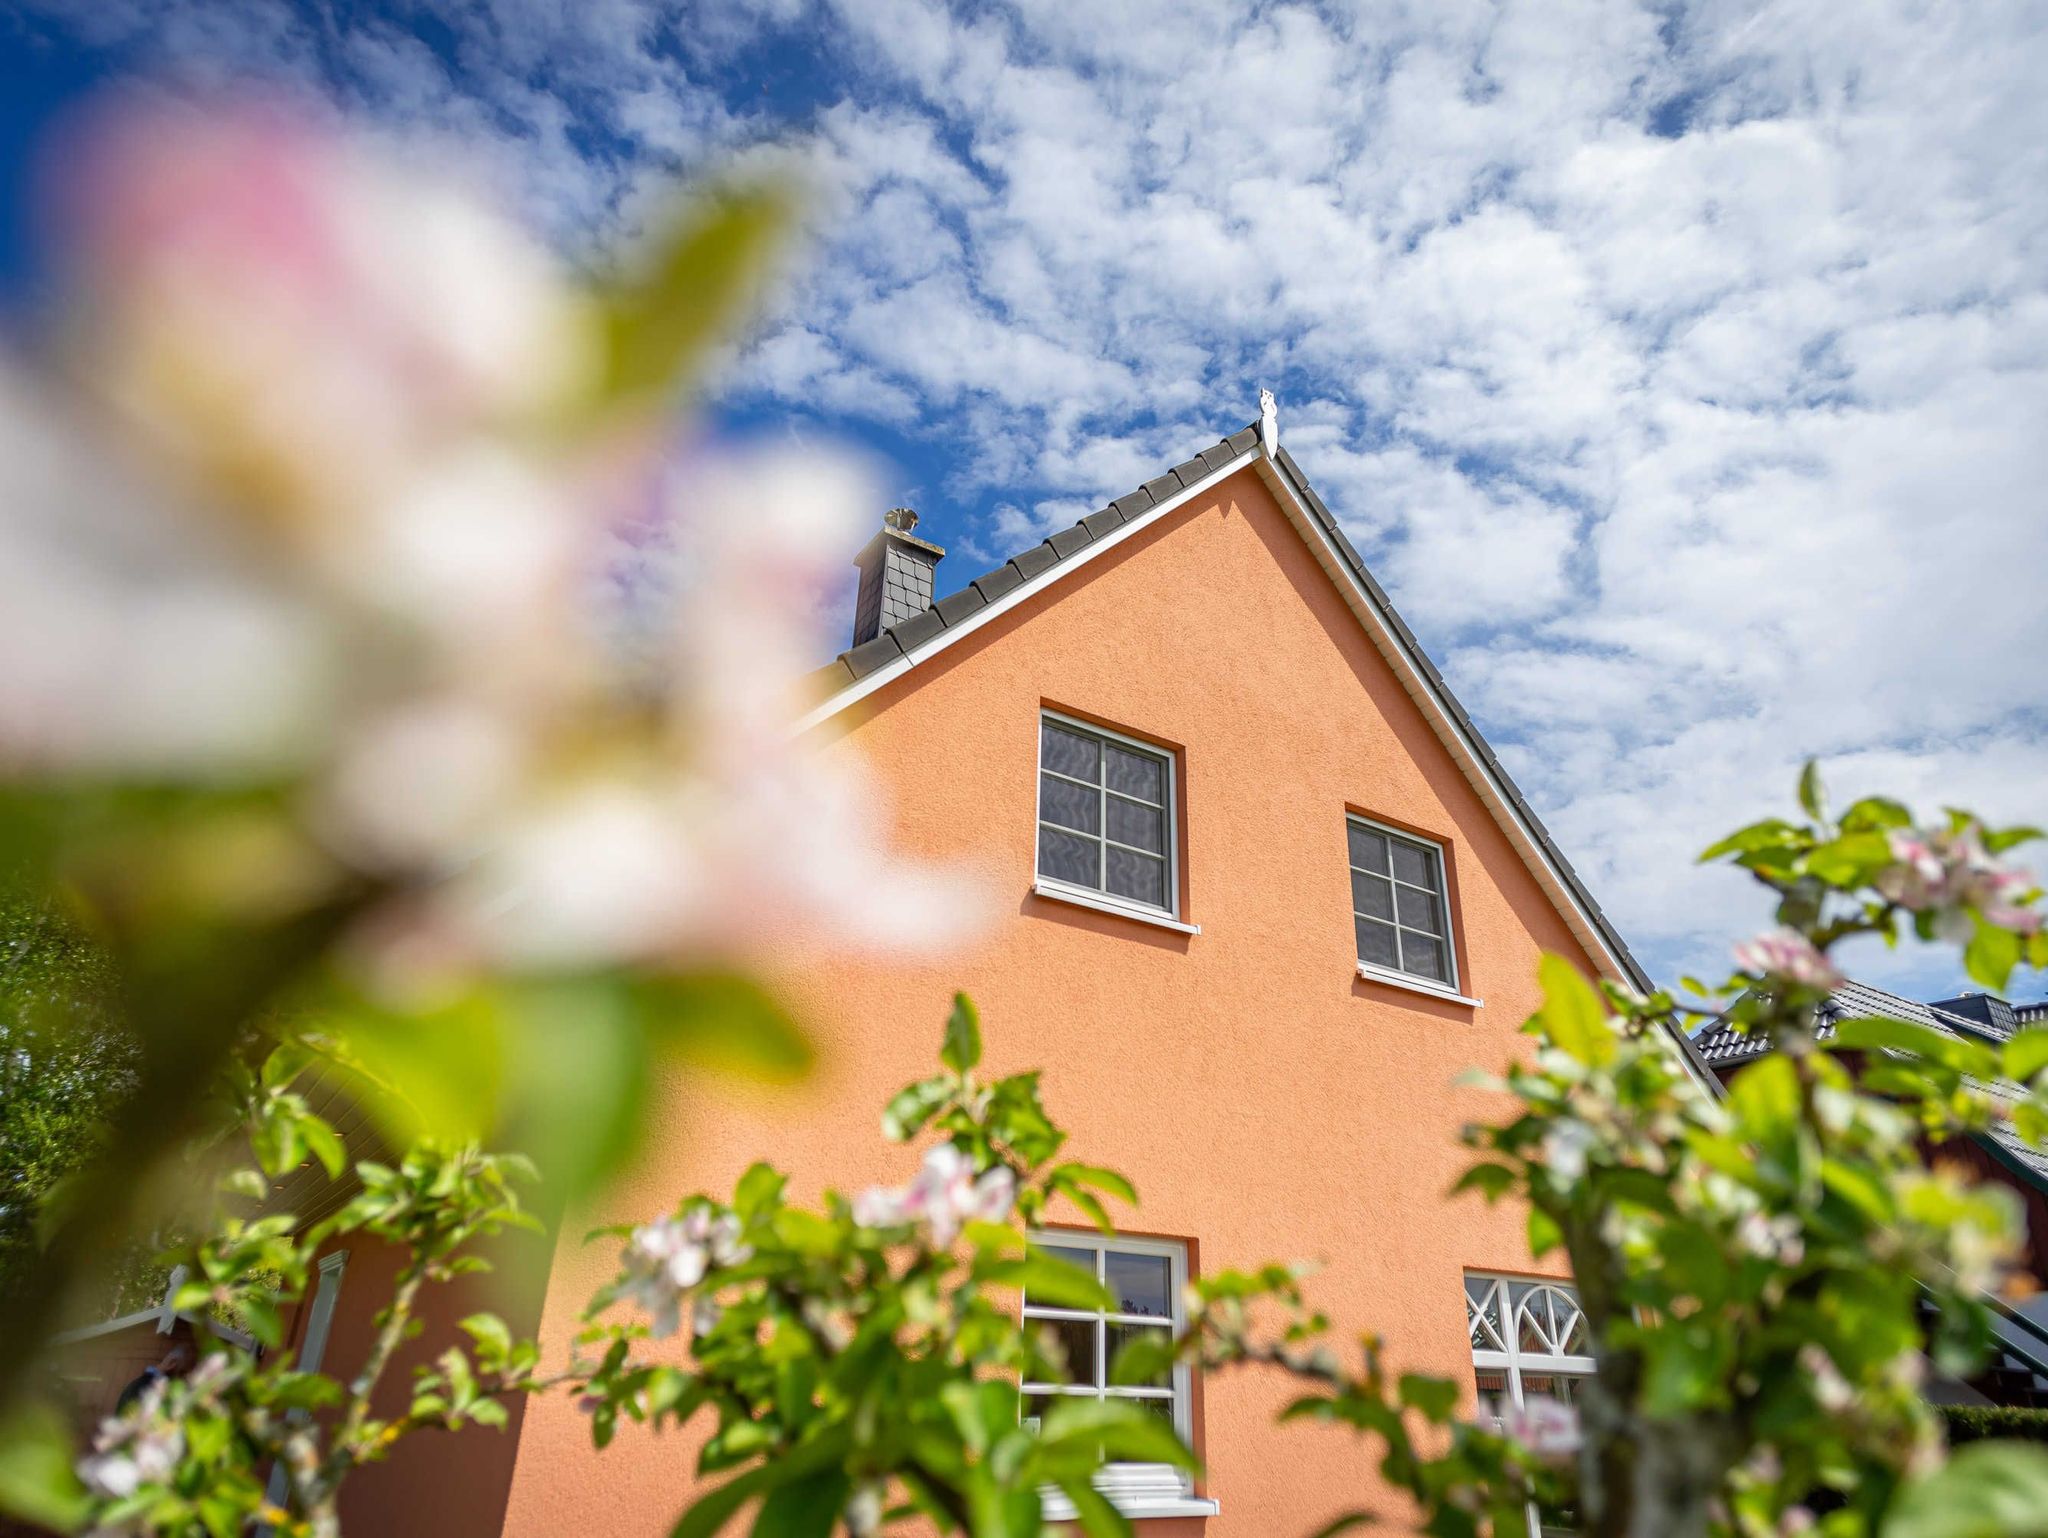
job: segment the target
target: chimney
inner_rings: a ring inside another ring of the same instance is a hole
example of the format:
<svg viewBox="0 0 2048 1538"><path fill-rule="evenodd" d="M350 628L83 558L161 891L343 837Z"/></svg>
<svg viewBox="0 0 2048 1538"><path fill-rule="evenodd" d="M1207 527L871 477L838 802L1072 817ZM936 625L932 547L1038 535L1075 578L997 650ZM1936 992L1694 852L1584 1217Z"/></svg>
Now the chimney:
<svg viewBox="0 0 2048 1538"><path fill-rule="evenodd" d="M936 565L946 552L941 547L913 535L918 515L909 508L896 508L885 514L882 527L855 560L860 576L852 643L855 647L874 638L882 631L926 610L933 602Z"/></svg>

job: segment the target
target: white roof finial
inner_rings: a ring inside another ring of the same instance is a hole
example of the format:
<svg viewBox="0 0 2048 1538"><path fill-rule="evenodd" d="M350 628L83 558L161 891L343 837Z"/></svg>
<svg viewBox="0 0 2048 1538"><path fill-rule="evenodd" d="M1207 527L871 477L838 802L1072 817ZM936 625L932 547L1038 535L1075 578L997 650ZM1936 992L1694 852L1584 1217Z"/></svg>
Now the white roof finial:
<svg viewBox="0 0 2048 1538"><path fill-rule="evenodd" d="M1277 415L1277 404L1273 391L1262 388L1260 392L1260 436L1268 455L1276 454L1279 447L1279 429Z"/></svg>

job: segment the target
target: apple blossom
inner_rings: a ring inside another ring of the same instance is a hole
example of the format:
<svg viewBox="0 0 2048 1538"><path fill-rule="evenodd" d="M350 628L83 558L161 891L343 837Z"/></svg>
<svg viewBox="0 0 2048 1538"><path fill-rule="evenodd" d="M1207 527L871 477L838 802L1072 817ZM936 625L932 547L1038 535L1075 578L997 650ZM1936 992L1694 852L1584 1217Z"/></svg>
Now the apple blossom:
<svg viewBox="0 0 2048 1538"><path fill-rule="evenodd" d="M1573 1406L1539 1394L1531 1397L1521 1404L1511 1404L1503 1408L1501 1422L1503 1434L1542 1459L1552 1461L1567 1459L1577 1453L1583 1441L1579 1415Z"/></svg>
<svg viewBox="0 0 2048 1538"><path fill-rule="evenodd" d="M1733 953L1738 965L1748 972L1763 977L1773 977L1818 991L1827 991L1842 985L1843 977L1806 936L1791 928L1779 928L1737 945Z"/></svg>
<svg viewBox="0 0 2048 1538"><path fill-rule="evenodd" d="M922 1226L934 1248L948 1248L967 1221L1000 1222L1008 1215L1015 1197L1015 1176L1009 1168L999 1165L977 1176L967 1154L950 1143L938 1144L927 1153L917 1176L905 1188L869 1188L853 1200L855 1222L874 1228Z"/></svg>
<svg viewBox="0 0 2048 1538"><path fill-rule="evenodd" d="M79 1461L77 1473L91 1491L105 1498L122 1501L146 1485L165 1483L175 1471L184 1454L184 1433L177 1422L164 1416L167 1381L159 1379L151 1383L122 1413L103 1420L94 1440L92 1454Z"/></svg>
<svg viewBox="0 0 2048 1538"><path fill-rule="evenodd" d="M739 1241L740 1225L731 1214L717 1214L698 1206L682 1215L645 1224L633 1229L621 1254L621 1276L616 1295L633 1301L650 1316L652 1333L663 1338L674 1334L680 1324L682 1300L703 1282L711 1267L741 1264L752 1252ZM692 1308L693 1333L702 1334L716 1323L716 1305L700 1297Z"/></svg>
<svg viewBox="0 0 2048 1538"><path fill-rule="evenodd" d="M1916 913L1933 913L1936 934L1960 944L1973 933L1972 912L1991 924L2029 936L2041 929L2041 913L2028 903L2038 884L2030 871L2003 863L1986 849L1980 826L1967 820L1955 828L1897 829L1888 836L1894 864L1877 875L1872 884L1889 900Z"/></svg>

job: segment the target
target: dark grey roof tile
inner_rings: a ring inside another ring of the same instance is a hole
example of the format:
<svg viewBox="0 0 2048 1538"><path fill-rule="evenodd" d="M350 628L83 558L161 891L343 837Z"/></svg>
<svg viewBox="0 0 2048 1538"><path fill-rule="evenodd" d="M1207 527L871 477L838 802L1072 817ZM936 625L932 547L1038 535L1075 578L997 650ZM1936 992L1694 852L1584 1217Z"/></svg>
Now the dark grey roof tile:
<svg viewBox="0 0 2048 1538"><path fill-rule="evenodd" d="M860 679L892 662L903 654L892 632L886 631L861 645L841 654L841 659L856 680Z"/></svg>
<svg viewBox="0 0 2048 1538"><path fill-rule="evenodd" d="M1053 534L1046 542L1062 560L1090 541L1092 537L1087 529L1081 525L1077 524Z"/></svg>
<svg viewBox="0 0 2048 1538"><path fill-rule="evenodd" d="M985 599L974 587L968 586L941 600L933 607L947 626L957 625L985 605Z"/></svg>
<svg viewBox="0 0 2048 1538"><path fill-rule="evenodd" d="M1080 520L1082 526L1086 528L1092 537L1098 539L1125 521L1120 511L1112 504Z"/></svg>
<svg viewBox="0 0 2048 1538"><path fill-rule="evenodd" d="M946 624L934 608L929 607L896 625L889 631L897 640L902 649L907 653L942 633Z"/></svg>
<svg viewBox="0 0 2048 1538"><path fill-rule="evenodd" d="M1223 440L1233 454L1242 454L1252 449L1258 443L1258 430L1256 424L1240 430Z"/></svg>
<svg viewBox="0 0 2048 1538"><path fill-rule="evenodd" d="M1170 470L1164 474L1145 484L1143 489L1156 502L1164 501L1177 494L1182 489L1180 477L1175 471Z"/></svg>
<svg viewBox="0 0 2048 1538"><path fill-rule="evenodd" d="M804 681L805 690L823 697L854 681L854 677L842 656L807 675Z"/></svg>
<svg viewBox="0 0 2048 1538"><path fill-rule="evenodd" d="M1058 562L1059 556L1046 544L1042 542L1013 557L1012 562L1028 582Z"/></svg>
<svg viewBox="0 0 2048 1538"><path fill-rule="evenodd" d="M1154 505L1154 500L1148 492L1142 488L1113 501L1110 505L1127 522L1139 517Z"/></svg>
<svg viewBox="0 0 2048 1538"><path fill-rule="evenodd" d="M1023 578L1015 566L1008 563L975 579L974 585L988 602L992 603L1014 589L1022 585Z"/></svg>

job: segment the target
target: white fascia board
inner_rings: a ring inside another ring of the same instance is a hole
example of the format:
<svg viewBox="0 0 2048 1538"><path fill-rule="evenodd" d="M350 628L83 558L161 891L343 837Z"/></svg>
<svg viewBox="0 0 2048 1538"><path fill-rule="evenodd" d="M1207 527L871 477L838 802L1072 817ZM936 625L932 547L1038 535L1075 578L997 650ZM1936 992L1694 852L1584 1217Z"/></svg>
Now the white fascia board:
<svg viewBox="0 0 2048 1538"><path fill-rule="evenodd" d="M907 671L1064 579L1068 575L1264 456L1254 446L1167 498L1065 557L1035 580L1025 582L994 602L986 604L956 625L949 626L912 652L906 653L823 701L797 722L793 733L800 736L891 683Z"/></svg>

